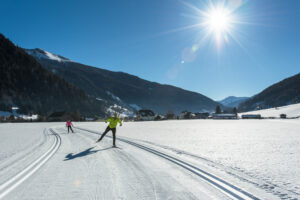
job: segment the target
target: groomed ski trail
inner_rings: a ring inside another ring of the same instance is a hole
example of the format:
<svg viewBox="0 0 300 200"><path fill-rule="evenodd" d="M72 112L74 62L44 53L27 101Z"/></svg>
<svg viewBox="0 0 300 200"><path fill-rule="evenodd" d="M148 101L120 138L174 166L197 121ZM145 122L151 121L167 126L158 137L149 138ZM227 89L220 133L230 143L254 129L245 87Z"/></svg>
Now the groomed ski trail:
<svg viewBox="0 0 300 200"><path fill-rule="evenodd" d="M55 133L52 129L48 129L53 133L51 134L54 138L54 141L51 147L44 153L36 159L26 167L0 185L0 199L2 199L11 192L24 182L38 170L54 155L59 148L61 143L61 139L59 135Z"/></svg>
<svg viewBox="0 0 300 200"><path fill-rule="evenodd" d="M156 199L167 200L177 200L181 199L198 200L220 199L225 200L232 199L221 192L190 173L189 171L183 170L177 166L155 155L137 148L126 143L120 143L119 148L112 148L111 140L104 140L100 143L94 144L98 136L84 131L77 130L75 134L66 134L66 130L61 127L56 127L53 131L61 136L62 143L59 149L49 162L34 176L11 193L5 199L13 200L52 199L97 199L101 200L114 199L133 199L152 200Z"/></svg>
<svg viewBox="0 0 300 200"><path fill-rule="evenodd" d="M190 172L204 180L211 185L219 190L226 195L232 199L239 200L259 200L259 198L254 195L247 192L230 183L229 183L222 179L195 166L175 157L148 147L144 145L139 144L135 142L130 141L126 139L118 137L117 140L121 141L125 143L133 146L148 152L166 160L176 165L181 167L186 170ZM95 131L78 127L74 128L77 129L98 135L100 135L100 133ZM112 138L113 137L107 136L108 137Z"/></svg>

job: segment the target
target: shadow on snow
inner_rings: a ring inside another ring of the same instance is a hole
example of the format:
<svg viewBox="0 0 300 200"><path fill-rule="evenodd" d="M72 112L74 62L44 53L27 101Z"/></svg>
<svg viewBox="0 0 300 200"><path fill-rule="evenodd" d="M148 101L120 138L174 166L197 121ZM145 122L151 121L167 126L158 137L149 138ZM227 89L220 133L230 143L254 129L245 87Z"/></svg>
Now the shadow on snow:
<svg viewBox="0 0 300 200"><path fill-rule="evenodd" d="M113 148L111 147L110 147L98 150L91 150L95 147L90 147L92 148L89 148L79 153L75 154L73 154L71 153L65 156L65 160L64 161L72 160L73 159L86 156L92 154L96 153L97 152L102 151Z"/></svg>

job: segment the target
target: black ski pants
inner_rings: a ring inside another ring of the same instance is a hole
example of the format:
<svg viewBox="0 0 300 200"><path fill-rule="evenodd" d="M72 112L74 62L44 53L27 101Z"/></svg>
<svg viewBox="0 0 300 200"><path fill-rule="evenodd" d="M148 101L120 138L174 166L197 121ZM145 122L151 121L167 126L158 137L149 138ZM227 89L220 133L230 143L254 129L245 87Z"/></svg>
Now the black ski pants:
<svg viewBox="0 0 300 200"><path fill-rule="evenodd" d="M70 129L71 130L73 134L74 132L71 126L67 126L68 128L68 134Z"/></svg>
<svg viewBox="0 0 300 200"><path fill-rule="evenodd" d="M113 144L115 147L116 135L116 128L110 128L108 125L106 129L104 132L98 140L97 142L100 142L106 134L110 131L112 131L113 137Z"/></svg>

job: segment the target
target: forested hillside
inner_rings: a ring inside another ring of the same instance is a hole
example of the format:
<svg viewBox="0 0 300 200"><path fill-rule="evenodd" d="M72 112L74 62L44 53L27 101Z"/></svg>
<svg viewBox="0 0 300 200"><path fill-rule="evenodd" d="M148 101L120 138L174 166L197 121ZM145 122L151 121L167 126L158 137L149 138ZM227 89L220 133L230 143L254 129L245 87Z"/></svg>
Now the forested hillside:
<svg viewBox="0 0 300 200"><path fill-rule="evenodd" d="M31 56L26 53L23 49L16 46L10 41L0 34L0 110L9 112L12 106L20 107L19 112L24 114L37 113L47 115L55 111L66 111L73 112L77 111L85 115L104 114L104 104L94 99L87 96L82 90L60 78L56 75L44 68Z"/></svg>

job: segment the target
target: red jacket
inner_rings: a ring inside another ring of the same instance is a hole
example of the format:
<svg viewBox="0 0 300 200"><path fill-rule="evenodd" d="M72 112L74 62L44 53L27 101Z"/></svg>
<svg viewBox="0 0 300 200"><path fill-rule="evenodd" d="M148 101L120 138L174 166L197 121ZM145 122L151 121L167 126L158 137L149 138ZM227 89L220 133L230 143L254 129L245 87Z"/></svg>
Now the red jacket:
<svg viewBox="0 0 300 200"><path fill-rule="evenodd" d="M67 121L66 124L66 126L72 126L72 122L71 121Z"/></svg>

